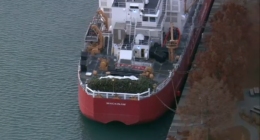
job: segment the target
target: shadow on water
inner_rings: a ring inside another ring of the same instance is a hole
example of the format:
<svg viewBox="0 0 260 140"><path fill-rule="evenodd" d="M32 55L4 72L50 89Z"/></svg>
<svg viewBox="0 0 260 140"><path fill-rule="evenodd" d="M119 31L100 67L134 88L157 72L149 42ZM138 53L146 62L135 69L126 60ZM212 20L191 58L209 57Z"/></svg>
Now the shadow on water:
<svg viewBox="0 0 260 140"><path fill-rule="evenodd" d="M81 125L81 129L82 140L165 140L173 117L174 113L168 110L165 114L158 119L152 122L144 124L134 125L126 125L122 123L118 122L112 122L107 124L103 124L98 122L93 121L87 118L80 113L79 112L79 117Z"/></svg>

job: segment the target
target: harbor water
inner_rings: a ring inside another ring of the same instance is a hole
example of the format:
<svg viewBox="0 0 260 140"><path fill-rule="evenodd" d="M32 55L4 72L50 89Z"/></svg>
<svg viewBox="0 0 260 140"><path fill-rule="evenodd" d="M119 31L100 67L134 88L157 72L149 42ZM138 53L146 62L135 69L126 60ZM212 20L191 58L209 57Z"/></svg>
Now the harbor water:
<svg viewBox="0 0 260 140"><path fill-rule="evenodd" d="M129 126L116 122L105 124L92 121L81 115L78 104L77 73L77 65L80 53L84 43L84 35L90 21L98 6L98 0L1 0L0 3L0 140L165 140L173 116L173 112L168 112L156 121L146 124Z"/></svg>

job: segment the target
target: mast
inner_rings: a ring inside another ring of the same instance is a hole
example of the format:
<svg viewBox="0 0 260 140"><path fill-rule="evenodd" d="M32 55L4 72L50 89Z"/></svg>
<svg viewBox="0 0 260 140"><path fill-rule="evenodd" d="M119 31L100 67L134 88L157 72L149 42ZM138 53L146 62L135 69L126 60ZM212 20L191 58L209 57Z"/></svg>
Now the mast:
<svg viewBox="0 0 260 140"><path fill-rule="evenodd" d="M169 61L172 62L174 61L174 51L177 47L177 42L178 41L174 40L173 35L173 31L174 25L171 21L171 39L167 44L167 46L169 54Z"/></svg>

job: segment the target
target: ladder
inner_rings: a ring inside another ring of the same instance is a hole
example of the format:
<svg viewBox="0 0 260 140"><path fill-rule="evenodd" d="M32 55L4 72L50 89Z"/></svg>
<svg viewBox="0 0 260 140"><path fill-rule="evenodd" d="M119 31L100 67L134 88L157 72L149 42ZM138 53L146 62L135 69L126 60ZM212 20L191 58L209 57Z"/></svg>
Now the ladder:
<svg viewBox="0 0 260 140"><path fill-rule="evenodd" d="M162 13L166 12L166 10L167 6L166 8L167 0L163 0L162 3L163 1L162 6L163 4L162 9Z"/></svg>
<svg viewBox="0 0 260 140"><path fill-rule="evenodd" d="M136 22L134 18L131 18L130 22L130 26L129 39L129 43L133 43L131 42L134 41L134 37L136 33Z"/></svg>
<svg viewBox="0 0 260 140"><path fill-rule="evenodd" d="M169 0L162 0L162 13L159 19L158 18L158 22L157 26L158 28L162 28L163 26L162 25L164 24L167 14L166 15L167 5L167 1Z"/></svg>
<svg viewBox="0 0 260 140"><path fill-rule="evenodd" d="M157 27L161 28L161 32L159 32L159 36L161 41L161 44L163 44L163 40L164 42L163 37L163 24L164 24L167 17L167 4L169 0L162 0L162 15L159 20Z"/></svg>

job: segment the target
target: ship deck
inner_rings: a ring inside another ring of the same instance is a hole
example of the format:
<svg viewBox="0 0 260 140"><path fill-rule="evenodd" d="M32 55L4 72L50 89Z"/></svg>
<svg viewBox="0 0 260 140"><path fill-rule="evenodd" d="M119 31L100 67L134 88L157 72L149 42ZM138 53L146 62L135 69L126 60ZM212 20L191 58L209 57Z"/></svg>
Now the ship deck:
<svg viewBox="0 0 260 140"><path fill-rule="evenodd" d="M148 4L145 4L144 8L147 9L155 9L157 6L160 0L150 0ZM126 3L126 0L115 0L113 4L113 6L114 6L118 7L120 4L121 3ZM141 2L144 0L137 0L134 2Z"/></svg>
<svg viewBox="0 0 260 140"><path fill-rule="evenodd" d="M145 8L150 9L155 9L157 6L160 0L150 0L148 4L145 4Z"/></svg>
<svg viewBox="0 0 260 140"><path fill-rule="evenodd" d="M102 52L102 53L91 56L91 54L87 53L86 52L87 58L88 58L86 62L87 64L87 71L85 72L81 72L80 70L80 78L83 83L85 83L93 77L89 76L86 76L86 73L93 73L94 70L96 70L98 74L98 76L106 76L106 72L104 71L99 70L100 61L97 59L102 58L106 58L109 62L108 71L122 74L122 76L129 76L133 75L134 76L139 77L142 72L142 71L126 69L119 69L121 70L115 69L115 68L117 61L115 60L117 60L115 56L111 55L112 37L109 38L105 37L105 47ZM177 60L173 62L169 62L167 56L167 60L165 62L161 63L158 62L153 59L143 60L135 60L138 61L144 61L152 63L152 67L154 72L154 80L158 82L159 83L163 82L169 75L169 71L173 69L175 64L177 63ZM183 48L179 48L175 50L175 56L177 55L181 55ZM159 47L162 51L166 51L169 50L165 47L163 47L163 48L159 46Z"/></svg>

